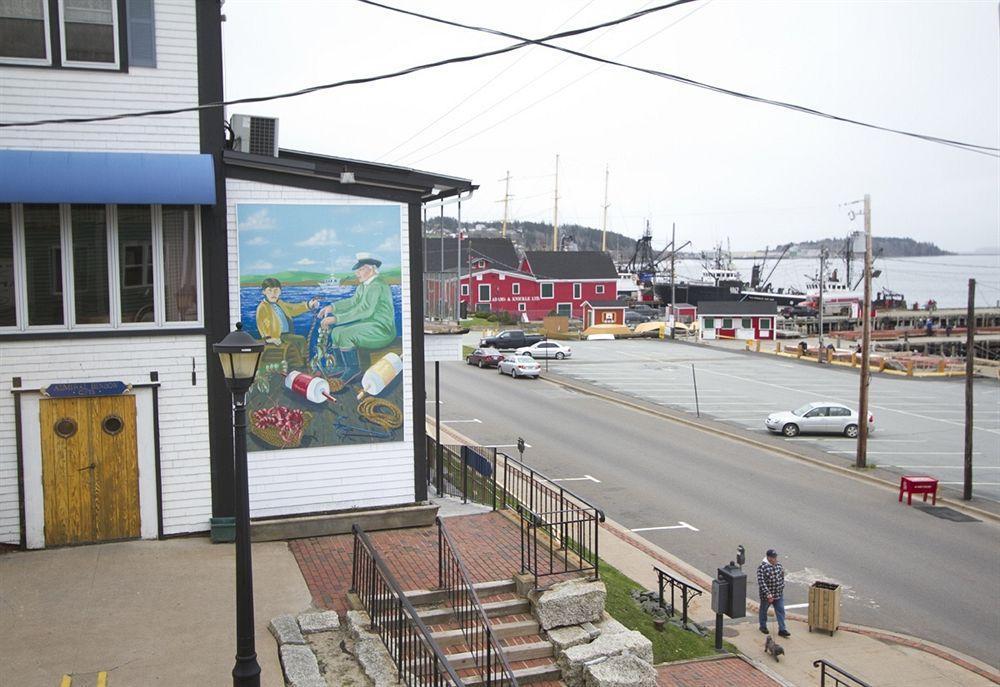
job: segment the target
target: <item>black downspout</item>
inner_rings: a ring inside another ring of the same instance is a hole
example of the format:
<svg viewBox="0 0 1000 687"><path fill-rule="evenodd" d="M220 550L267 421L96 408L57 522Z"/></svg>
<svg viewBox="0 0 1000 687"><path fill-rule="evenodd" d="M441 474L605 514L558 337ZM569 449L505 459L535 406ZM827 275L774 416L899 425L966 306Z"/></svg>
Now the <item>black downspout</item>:
<svg viewBox="0 0 1000 687"><path fill-rule="evenodd" d="M410 284L410 291L412 396L413 402L412 416L413 428L415 502L427 501L426 410L426 399L424 357L424 335L423 330L424 316L423 277L423 228L420 202L409 202L408 209Z"/></svg>
<svg viewBox="0 0 1000 687"><path fill-rule="evenodd" d="M214 160L216 204L201 207L206 349L206 374L209 426L213 540L232 539L232 519L234 515L234 467L232 417L232 400L212 347L230 331L229 312L229 283L226 187L222 155L225 145L224 112L223 108L212 108L199 111L200 150L204 154L211 154ZM199 103L221 102L223 98L223 71L221 3L216 0L204 0L196 3ZM228 533L217 537L216 524L222 525L219 531ZM229 520L217 523L221 517Z"/></svg>

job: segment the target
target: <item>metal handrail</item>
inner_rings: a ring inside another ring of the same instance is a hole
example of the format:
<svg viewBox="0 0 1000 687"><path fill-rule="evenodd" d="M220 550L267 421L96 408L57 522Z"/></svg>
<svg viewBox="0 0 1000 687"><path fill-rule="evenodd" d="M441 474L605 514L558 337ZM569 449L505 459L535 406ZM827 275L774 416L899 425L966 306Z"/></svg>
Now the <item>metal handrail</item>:
<svg viewBox="0 0 1000 687"><path fill-rule="evenodd" d="M654 565L653 567L658 577L658 602L661 608L664 607L664 578L670 586L670 606L669 615L673 618L675 611L675 589L678 585L681 589L682 603L682 623L685 628L688 622L688 604L691 599L703 593L700 588L690 585L679 579L674 577L665 571Z"/></svg>
<svg viewBox="0 0 1000 687"><path fill-rule="evenodd" d="M471 653L486 687L518 687L518 682L495 635L462 559L440 517L435 518L438 529L438 542L439 588L445 592L457 619Z"/></svg>
<svg viewBox="0 0 1000 687"><path fill-rule="evenodd" d="M457 675L442 651L361 527L355 523L352 528L354 535L351 591L359 596L372 621L372 628L376 630L397 667L398 677L410 687L440 687L444 685L464 687L465 683Z"/></svg>
<svg viewBox="0 0 1000 687"><path fill-rule="evenodd" d="M585 507L595 510L599 516L599 522L605 522L605 515L602 509L599 508L585 499L565 488L556 484L552 479L535 469L499 450L496 455L503 456L505 465L511 464L520 471L528 473L529 477L532 482L538 482L538 486L553 491L557 491L563 495L568 494L577 502ZM536 511L532 504L523 504L531 510ZM508 492L506 483L503 487L505 492Z"/></svg>
<svg viewBox="0 0 1000 687"><path fill-rule="evenodd" d="M823 659L818 659L813 661L812 666L821 668L821 677L820 687L825 687L826 684L827 670L835 671L839 675L830 674L834 687L873 687L870 684L854 676L833 664ZM840 677L846 678L849 682L840 679Z"/></svg>

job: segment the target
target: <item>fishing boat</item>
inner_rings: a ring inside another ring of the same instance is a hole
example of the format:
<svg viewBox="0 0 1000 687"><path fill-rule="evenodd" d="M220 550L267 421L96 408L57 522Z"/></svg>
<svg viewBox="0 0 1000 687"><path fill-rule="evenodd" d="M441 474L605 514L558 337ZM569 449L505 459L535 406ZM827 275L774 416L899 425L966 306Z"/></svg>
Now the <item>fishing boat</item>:
<svg viewBox="0 0 1000 687"><path fill-rule="evenodd" d="M319 286L329 288L340 287L340 279L332 275L329 276L329 277L319 283Z"/></svg>

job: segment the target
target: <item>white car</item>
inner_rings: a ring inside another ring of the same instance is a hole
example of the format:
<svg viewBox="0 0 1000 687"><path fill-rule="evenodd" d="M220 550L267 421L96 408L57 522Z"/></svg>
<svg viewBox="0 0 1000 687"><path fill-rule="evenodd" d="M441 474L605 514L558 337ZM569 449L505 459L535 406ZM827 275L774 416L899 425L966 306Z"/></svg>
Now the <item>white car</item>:
<svg viewBox="0 0 1000 687"><path fill-rule="evenodd" d="M838 403L821 401L809 403L795 410L772 413L765 420L765 425L768 430L782 434L787 437L794 437L801 433L825 433L842 434L850 438L857 438L859 431L859 420L858 413L847 406ZM868 420L868 431L874 430L874 416L869 413Z"/></svg>
<svg viewBox="0 0 1000 687"><path fill-rule="evenodd" d="M554 358L559 360L571 357L572 353L571 348L555 341L544 340L528 346L519 348L514 352L518 355L525 355L537 358Z"/></svg>
<svg viewBox="0 0 1000 687"><path fill-rule="evenodd" d="M512 378L523 377L532 377L536 378L540 376L541 369L539 364L530 356L518 355L515 354L507 357L497 365L499 374L509 374Z"/></svg>

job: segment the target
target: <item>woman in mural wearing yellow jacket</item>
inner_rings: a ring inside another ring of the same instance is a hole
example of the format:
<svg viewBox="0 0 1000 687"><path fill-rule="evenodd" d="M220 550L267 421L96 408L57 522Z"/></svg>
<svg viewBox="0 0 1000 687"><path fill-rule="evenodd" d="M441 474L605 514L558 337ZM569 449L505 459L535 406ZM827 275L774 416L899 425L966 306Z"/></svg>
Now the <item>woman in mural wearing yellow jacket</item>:
<svg viewBox="0 0 1000 687"><path fill-rule="evenodd" d="M300 355L304 356L306 342L304 337L294 334L293 321L295 317L318 307L318 299L312 298L306 302L291 303L280 299L282 287L278 278L264 278L261 284L263 298L256 310L256 324L260 336L267 344L278 345L289 342L298 349Z"/></svg>
<svg viewBox="0 0 1000 687"><path fill-rule="evenodd" d="M358 284L352 296L324 307L319 312L322 327L326 329L335 324L339 325L330 331L335 366L331 372L331 376L339 376L346 384L360 373L359 348L369 350L384 347L396 339L395 308L390 285L378 274L381 261L366 253L358 253L356 263L353 268Z"/></svg>

